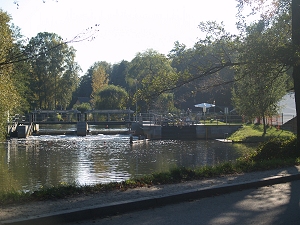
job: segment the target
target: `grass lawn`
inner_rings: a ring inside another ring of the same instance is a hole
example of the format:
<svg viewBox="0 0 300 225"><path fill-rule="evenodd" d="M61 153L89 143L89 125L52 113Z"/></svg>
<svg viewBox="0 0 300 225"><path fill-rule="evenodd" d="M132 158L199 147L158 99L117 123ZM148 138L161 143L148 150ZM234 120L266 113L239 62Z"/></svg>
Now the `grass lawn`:
<svg viewBox="0 0 300 225"><path fill-rule="evenodd" d="M292 132L278 129L276 127L272 126L268 126L267 128L267 132L265 136L263 136L263 125L258 125L251 124L247 125L243 125L243 127L236 132L231 135L228 139L233 141L234 142L263 142L276 137L286 138L290 138L295 136Z"/></svg>

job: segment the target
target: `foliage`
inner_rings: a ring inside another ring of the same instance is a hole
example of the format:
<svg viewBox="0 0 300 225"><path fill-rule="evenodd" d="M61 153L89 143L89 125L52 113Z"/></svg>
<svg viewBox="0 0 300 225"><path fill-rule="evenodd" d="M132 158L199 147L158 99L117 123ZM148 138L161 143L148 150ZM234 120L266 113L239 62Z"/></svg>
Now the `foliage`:
<svg viewBox="0 0 300 225"><path fill-rule="evenodd" d="M176 111L176 107L174 105L174 94L170 93L162 93L153 104L153 109L157 110L161 112L171 112Z"/></svg>
<svg viewBox="0 0 300 225"><path fill-rule="evenodd" d="M97 62L99 63L95 63L93 67L92 80L92 92L91 96L93 96L97 93L107 85L108 85L108 75L109 77L108 71L110 70L110 66L108 63L104 62Z"/></svg>
<svg viewBox="0 0 300 225"><path fill-rule="evenodd" d="M300 157L300 152L297 150L296 145L296 137L291 137L293 138L275 138L271 139L268 141L261 144L258 148L255 154L250 157L255 161L267 160L276 159L283 159Z"/></svg>
<svg viewBox="0 0 300 225"><path fill-rule="evenodd" d="M268 28L263 21L260 21L247 28L248 32L244 40L238 57L240 62L245 62L237 66L235 77L236 81L233 90L233 103L239 113L249 118L250 120L261 117L265 128L266 124L265 120L267 116L271 116L277 113L278 108L277 104L285 94L287 90L288 78L289 78L285 72L289 68L281 62L276 60L276 54L272 51L275 49L281 44L282 45L286 44L281 38L283 37L274 35L274 27Z"/></svg>
<svg viewBox="0 0 300 225"><path fill-rule="evenodd" d="M68 46L68 43L92 39L94 34L97 30L92 27L70 40L64 40L55 34L45 32L40 33L29 41L22 36L19 28L10 23L11 18L0 9L0 76L0 119L0 136L1 140L7 131L6 122L9 114L22 113L27 113L30 109L39 108L66 108L69 104L72 98L72 94L78 85L78 74L80 67L74 62L75 52L73 48ZM95 27L99 26L96 23Z"/></svg>
<svg viewBox="0 0 300 225"><path fill-rule="evenodd" d="M178 75L174 69L172 68L170 60L165 56L153 50L148 50L143 53L138 53L134 59L130 63L126 79L131 89L130 92L131 93L135 92L134 98L134 102L136 102L138 98L141 101L138 103L139 107L143 107L141 111L146 111L151 103L155 100L155 98L168 89L174 86L178 79Z"/></svg>
<svg viewBox="0 0 300 225"><path fill-rule="evenodd" d="M10 19L8 15L1 10L0 11L0 50L1 48L0 55L0 140L4 139L6 135L7 126L6 122L10 114L14 114L18 109L19 104L21 100L21 97L15 85L15 81L12 76L14 69L13 65L5 63L10 59L13 49L15 49L14 40L14 35L12 30L9 25Z"/></svg>
<svg viewBox="0 0 300 225"><path fill-rule="evenodd" d="M97 109L126 109L128 99L128 95L125 89L118 86L112 85L108 85L102 89L96 94L95 99L95 103L94 108Z"/></svg>
<svg viewBox="0 0 300 225"><path fill-rule="evenodd" d="M118 64L114 64L112 67L111 73L109 79L109 84L116 85L114 86L119 86L125 88L126 90L130 88L126 82L126 74L129 66L129 62L124 60Z"/></svg>
<svg viewBox="0 0 300 225"><path fill-rule="evenodd" d="M220 70L216 70L213 75L211 74L205 74L205 70L208 70L219 63L216 56L218 47L213 44L215 43L196 43L194 47L188 50L185 45L175 42L175 46L170 52L169 56L172 61L172 67L176 68L180 76L179 80L176 84L177 88L173 90L175 95L175 105L185 108L191 107L191 105L195 104L195 99L199 99L196 103L205 102L211 102L217 100L218 104L227 106L231 105L231 88L234 75L234 70L227 68Z"/></svg>
<svg viewBox="0 0 300 225"><path fill-rule="evenodd" d="M92 97L97 94L96 93L100 91L100 89L107 85L109 81L109 76L111 72L111 65L108 63L104 61L98 61L93 64L81 78L80 76L79 84L76 90L73 94L73 99L71 103L71 105L75 104L75 101L76 103L78 97ZM93 99L92 102L94 101Z"/></svg>
<svg viewBox="0 0 300 225"><path fill-rule="evenodd" d="M74 61L75 55L75 50L67 45L57 34L45 32L43 33L38 33L36 37L31 38L26 49L28 56L31 60L32 73L31 88L35 95L41 109L56 109L60 104L61 108L63 104L65 106L70 103L72 93L75 89L77 84L79 67ZM70 81L67 90L65 87L65 82L67 78L72 80ZM76 82L72 82L73 79Z"/></svg>
<svg viewBox="0 0 300 225"><path fill-rule="evenodd" d="M296 106L296 112L300 111L300 99L298 93L300 89L300 66L299 62L300 36L300 21L299 0L274 0L270 1L250 0L238 0L240 12L240 18L242 18L242 12L245 5L249 5L253 8L253 13L259 12L262 18L267 19L268 23L268 26L272 26L276 28L276 32L272 32L272 38L269 42L274 42L274 48L269 50L269 57L265 58L257 57L257 61L262 61L262 63L273 60L273 62L277 63L279 62L285 65L293 67L293 71L292 75L294 83L295 98ZM300 120L297 116L297 135L298 145L300 145ZM260 10L264 9L263 4L273 3L267 7L267 10ZM240 27L243 23L243 19L239 21ZM273 41L277 39L277 43Z"/></svg>
<svg viewBox="0 0 300 225"><path fill-rule="evenodd" d="M264 128L266 128L266 117L276 114L278 109L277 104L286 93L290 86L288 86L290 78L286 73L290 67L285 56L288 55L291 35L289 26L287 25L290 21L290 16L286 14L278 15L277 20L262 19L257 22L250 25L245 28L245 37L243 38L239 52L238 59L241 64L236 66L236 82L233 91L233 101L234 105L241 115L247 116L251 120L259 117L263 119Z"/></svg>
<svg viewBox="0 0 300 225"><path fill-rule="evenodd" d="M294 88L295 96L298 96L297 92L300 84L299 72L297 72L298 51L299 47L295 45L295 40L299 40L299 34L295 30L299 23L300 16L298 6L300 1L276 0L267 1L253 0L237 0L239 12L238 17L239 21L238 26L242 34L241 39L242 43L239 52L239 61L241 64L237 66L238 74L236 78L238 80L237 87L234 91L234 103L243 115L247 115L251 117L262 117L265 126L265 116L270 115L278 109L276 103L284 93L284 89L289 90ZM249 25L245 22L245 18L243 14L244 9L249 6L252 10L250 15L259 14L261 18L256 23ZM289 72L293 67L293 86L291 86L290 78L286 74L287 70ZM255 78L254 73L259 79L249 83L250 79ZM242 93L243 85L248 91ZM296 112L298 103L298 97L296 97ZM298 129L300 124L298 119L297 125ZM298 38L295 38L295 34L298 34ZM296 30L300 31L298 26Z"/></svg>
<svg viewBox="0 0 300 225"><path fill-rule="evenodd" d="M2 72L6 64L4 63L9 59L12 47L13 47L13 43L14 39L13 38L13 34L11 29L9 25L10 19L10 17L4 12L0 8L0 21L1 27L0 25L1 38L0 47L1 51L0 54L0 68Z"/></svg>
<svg viewBox="0 0 300 225"><path fill-rule="evenodd" d="M57 107L61 106L60 107L61 109L65 109L69 106L72 99L73 94L78 86L79 80L78 73L79 75L80 68L78 64L76 63L69 63L66 65L66 69L64 73L58 82L57 99L58 97L57 103Z"/></svg>
<svg viewBox="0 0 300 225"><path fill-rule="evenodd" d="M92 108L90 104L88 103L82 103L78 105L76 104L72 107L75 107L73 108L78 110L82 113L83 113L88 110L91 110Z"/></svg>

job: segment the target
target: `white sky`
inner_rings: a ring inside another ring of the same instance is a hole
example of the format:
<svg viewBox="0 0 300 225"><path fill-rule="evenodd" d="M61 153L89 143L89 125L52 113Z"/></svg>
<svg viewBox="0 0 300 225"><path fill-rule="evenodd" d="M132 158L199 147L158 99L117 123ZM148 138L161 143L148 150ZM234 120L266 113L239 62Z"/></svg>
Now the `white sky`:
<svg viewBox="0 0 300 225"><path fill-rule="evenodd" d="M72 44L77 51L76 60L83 70L82 74L85 74L88 68L98 61L106 61L113 64L125 60L131 61L138 52L143 52L150 48L167 55L174 46L175 40L185 44L191 48L202 34L197 26L202 21L214 20L219 22L224 21L227 30L234 31L236 19L236 0L114 0L45 0L46 4L41 0L18 0L19 6L13 4L14 0L1 0L0 4L0 8L10 14L14 24L21 28L21 33L25 36L29 38L36 36L40 32L52 32L57 34L63 38L70 39L79 33L96 24L100 24L96 37L93 41L86 41Z"/></svg>

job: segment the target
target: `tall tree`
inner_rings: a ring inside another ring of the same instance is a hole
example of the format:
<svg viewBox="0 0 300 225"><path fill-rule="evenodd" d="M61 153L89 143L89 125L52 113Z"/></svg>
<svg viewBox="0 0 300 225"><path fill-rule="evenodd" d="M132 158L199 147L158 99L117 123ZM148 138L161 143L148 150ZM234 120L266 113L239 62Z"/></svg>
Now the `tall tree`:
<svg viewBox="0 0 300 225"><path fill-rule="evenodd" d="M287 85L288 76L280 73L273 68L269 65L257 66L254 68L249 65L245 65L237 70L236 77L237 81L235 83L233 90L233 101L234 105L239 113L247 117L251 120L255 118L261 118L263 123L264 130L263 135L267 134L266 133L267 118L278 114L278 103L286 93L287 89L286 83Z"/></svg>
<svg viewBox="0 0 300 225"><path fill-rule="evenodd" d="M287 44L287 38L283 35L276 37L276 33L278 32L278 28L275 24L269 27L265 20L261 20L247 28L247 34L243 41L243 51L241 51L238 57L240 62L248 62L236 67L235 83L235 87L233 90L233 99L235 107L237 108L242 115L250 117L250 119L257 118L262 118L264 129L264 136L266 132L266 117L269 116L277 115L278 103L286 93L288 89L288 81L289 77L285 72L289 67L282 63L281 60L275 60L278 58L276 51L278 50L278 46Z"/></svg>
<svg viewBox="0 0 300 225"><path fill-rule="evenodd" d="M72 68L65 66L75 63L74 61L75 50L67 45L57 34L45 32L37 34L37 36L32 38L27 46L27 53L31 59L33 83L32 81L32 89L36 95L40 108L49 109L55 109L58 105L58 98L59 84L66 70Z"/></svg>
<svg viewBox="0 0 300 225"><path fill-rule="evenodd" d="M93 78L94 74L97 75L97 71L99 69L99 71L100 72L102 71L103 79L101 78L106 83L107 83L107 75L109 75L111 70L111 68L110 64L104 61L98 61L100 62L95 62L87 71L84 76L81 77L80 81L79 86L76 92L77 97L91 97L91 96L93 92ZM94 83L96 89L97 86L95 82L95 84ZM99 72L100 77L101 77L101 73L100 73ZM103 69L100 69L98 68L102 68ZM97 80L95 79L94 79L95 81Z"/></svg>
<svg viewBox="0 0 300 225"><path fill-rule="evenodd" d="M154 103L153 105L155 110L157 110L163 114L165 113L174 112L176 111L176 108L174 104L174 94L172 93L164 93L160 95Z"/></svg>
<svg viewBox="0 0 300 225"><path fill-rule="evenodd" d="M221 57L216 57L218 52L220 52L221 44L207 43L203 44L200 42L195 44L193 48L186 48L186 46L175 41L175 45L168 56L172 59L172 67L176 68L181 79L177 83L178 88L174 90L176 102L177 105L183 106L186 108L196 104L200 101L208 102L212 103L217 100L219 106L231 106L231 92L232 82L234 75L234 70L229 68L223 69L214 73L213 76L200 76L201 72L214 66L221 62L217 60ZM223 50L226 48L226 42L224 42ZM185 80L189 80L191 81L185 84ZM227 55L233 54L231 52Z"/></svg>
<svg viewBox="0 0 300 225"><path fill-rule="evenodd" d="M118 86L124 87L125 89L129 87L128 86L126 82L126 75L128 68L129 64L130 63L124 60L120 62L122 63L116 64L115 63L112 67L112 71L111 74L109 78L109 84L115 85Z"/></svg>
<svg viewBox="0 0 300 225"><path fill-rule="evenodd" d="M79 71L81 70L78 64L77 63L73 63L73 60L68 60L65 66L65 71L62 76L58 83L58 90L57 94L58 100L58 107L59 105L61 109L66 109L70 104L71 103L73 94L78 86L79 82Z"/></svg>
<svg viewBox="0 0 300 225"><path fill-rule="evenodd" d="M298 117L298 113L300 109L300 62L299 58L300 46L300 0L274 0L270 1L252 0L237 0L239 4L238 7L242 10L245 5L249 5L253 7L253 12L257 12L261 13L261 16L275 22L279 21L278 18L282 19L286 15L285 23L280 23L289 30L285 32L279 32L275 34L274 33L275 37L281 36L290 35L289 41L286 45L282 46L278 46L277 53L280 57L281 61L287 65L292 66L293 70L293 75L295 99L296 108L297 116L297 145L300 146L300 118ZM265 11L261 9L265 9L264 4L270 3Z"/></svg>
<svg viewBox="0 0 300 225"><path fill-rule="evenodd" d="M11 28L9 24L10 20L9 16L4 12L0 10L0 53L0 139L3 139L5 137L7 125L6 123L9 115L15 112L19 104L21 98L16 87L13 79L11 75L14 69L12 64L6 64L5 62L10 58L13 51L16 50L14 43L15 39L14 38L13 30Z"/></svg>
<svg viewBox="0 0 300 225"><path fill-rule="evenodd" d="M153 50L148 50L143 53L138 53L134 59L130 62L130 66L127 74L126 79L131 88L130 92L134 94L133 102L136 103L139 98L139 107L143 107L142 111L147 111L149 106L152 104L156 97L163 92L161 91L167 89L174 86L174 85L178 79L178 74L175 69L171 65L171 61L165 56Z"/></svg>
<svg viewBox="0 0 300 225"><path fill-rule="evenodd" d="M98 63L94 65L94 68L92 76L92 97L102 89L106 86L108 85L109 80L109 75L106 71L110 70L110 66L108 65L106 69L106 64L102 63Z"/></svg>

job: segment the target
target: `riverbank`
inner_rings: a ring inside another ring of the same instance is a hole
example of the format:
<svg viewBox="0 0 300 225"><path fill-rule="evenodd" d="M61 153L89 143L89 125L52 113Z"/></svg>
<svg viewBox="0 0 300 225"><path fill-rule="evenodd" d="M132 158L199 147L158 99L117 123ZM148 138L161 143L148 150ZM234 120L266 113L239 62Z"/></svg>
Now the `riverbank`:
<svg viewBox="0 0 300 225"><path fill-rule="evenodd" d="M245 124L238 130L229 136L227 139L232 141L233 142L254 143L264 142L269 140L273 138L290 138L295 137L295 134L289 131L284 130L280 129L280 127L271 126L267 126L266 134L264 136L263 131L263 125L248 124L248 125Z"/></svg>
<svg viewBox="0 0 300 225"><path fill-rule="evenodd" d="M55 200L38 201L4 206L0 206L0 224L22 224L35 224L42 224L46 221L50 224L58 224L60 219L68 219L83 218L93 211L103 212L102 216L108 216L110 211L104 209L117 208L125 210L134 209L133 204L138 203L139 210L145 209L144 206L150 207L146 203L151 201L152 207L157 203L161 203L160 199L169 200L165 203L172 203L172 201L187 200L197 198L196 195L201 197L201 193L206 193L203 197L207 197L221 194L225 189L240 190L246 188L254 187L258 185L270 185L271 183L284 182L289 179L299 179L300 166L294 166L283 168L257 172L236 174L198 180L183 182L175 184L161 185L154 185L123 190L117 190L95 194L81 195ZM179 198L184 196L187 198ZM187 196L189 194L190 198Z"/></svg>
<svg viewBox="0 0 300 225"><path fill-rule="evenodd" d="M98 181L96 185L81 185L73 183L61 183L54 186L42 186L33 192L23 192L13 191L2 193L0 191L0 205L51 199L57 199L66 198L74 195L83 194L90 194L113 190L133 188L160 184L179 183L185 181L201 179L210 177L210 178L224 175L249 172L260 171L275 168L298 165L300 164L299 154L291 154L298 151L293 150L285 151L284 149L289 148L295 144L295 139L290 139L290 141L283 141L280 139L275 142L270 144L265 147L262 145L263 153L260 148L260 153L257 151L246 152L240 159L217 164L213 166L206 166L186 168L184 167L171 168L169 171L145 175L138 179L132 179L121 182L104 183L104 184ZM244 127L235 133L235 135L240 136L247 134L252 136L257 135L260 127L251 125ZM293 134L288 133L284 135L287 139L287 135L294 136ZM271 132L268 132L269 138L271 137ZM248 132L250 128L252 132ZM276 156L275 159L272 155Z"/></svg>
<svg viewBox="0 0 300 225"><path fill-rule="evenodd" d="M300 160L297 153L295 158L285 151L275 158L271 160L262 160L261 156L270 156L266 152L274 153L275 145L271 145L272 148L267 147L262 151L256 155L246 156L234 163L228 162L212 166L207 166L194 169L182 168L176 168L168 172L152 174L139 179L129 180L119 183L101 184L93 186L83 186L69 185L47 189L42 189L30 194L9 193L3 196L4 204L0 205L0 221L5 220L45 216L49 213L55 214L56 212L59 214L63 211L83 210L83 207L92 207L100 205L110 205L120 201L128 202L137 198L151 198L156 199L166 194L176 195L176 190L182 193L186 191L200 190L210 188L215 188L214 184L223 185L227 185L243 179L243 182L257 183L257 179L263 179L277 175L281 176L282 171L289 176L290 171L295 172L298 177ZM289 148L296 143L292 139L289 143L284 141L285 146ZM6 198L8 202L4 203ZM13 211L15 207L17 211ZM297 167L297 170L292 169ZM258 154L260 158L256 157Z"/></svg>

